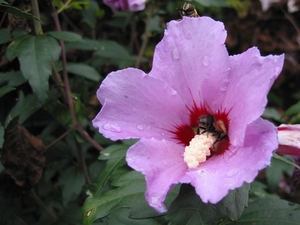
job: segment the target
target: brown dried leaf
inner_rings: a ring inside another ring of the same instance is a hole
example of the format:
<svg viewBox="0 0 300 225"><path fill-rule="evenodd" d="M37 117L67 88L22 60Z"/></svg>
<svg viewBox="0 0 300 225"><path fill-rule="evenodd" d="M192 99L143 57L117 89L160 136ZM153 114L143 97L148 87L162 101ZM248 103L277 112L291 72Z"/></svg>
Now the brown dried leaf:
<svg viewBox="0 0 300 225"><path fill-rule="evenodd" d="M45 165L45 155L44 157L45 147L41 140L32 135L23 127L19 125L16 125L7 129L5 135L5 140L3 148L1 152L1 162L5 168L4 174L9 175L11 179L13 179L16 185L28 190L35 186L39 181L42 175L43 169ZM3 190L3 186L1 189Z"/></svg>

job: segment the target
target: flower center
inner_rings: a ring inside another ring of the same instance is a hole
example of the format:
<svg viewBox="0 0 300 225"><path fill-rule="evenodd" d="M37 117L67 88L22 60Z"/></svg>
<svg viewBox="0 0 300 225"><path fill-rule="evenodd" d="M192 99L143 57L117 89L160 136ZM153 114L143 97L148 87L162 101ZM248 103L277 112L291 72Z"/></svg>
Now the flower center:
<svg viewBox="0 0 300 225"><path fill-rule="evenodd" d="M174 135L174 139L185 146L185 150L183 156L184 160L187 164L189 168L193 168L197 167L200 163L204 162L215 155L219 155L224 154L225 151L229 149L230 143L228 136L229 125L229 121L228 112L221 110L221 109L214 113L209 108L209 106L203 106L199 107L195 106L191 109L189 109L190 120L189 124L175 126L175 130L171 131Z"/></svg>
<svg viewBox="0 0 300 225"><path fill-rule="evenodd" d="M188 147L187 145L185 148L184 155L184 160L187 164L189 168L195 168L201 163L206 161L207 157L211 155L211 149L217 139L212 133L207 133L201 135L197 134L190 142Z"/></svg>

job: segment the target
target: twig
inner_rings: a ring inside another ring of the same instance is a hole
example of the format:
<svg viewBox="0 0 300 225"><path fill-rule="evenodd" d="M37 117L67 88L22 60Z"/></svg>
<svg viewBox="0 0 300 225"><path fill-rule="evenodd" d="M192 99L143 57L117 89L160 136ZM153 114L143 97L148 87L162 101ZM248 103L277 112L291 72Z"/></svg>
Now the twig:
<svg viewBox="0 0 300 225"><path fill-rule="evenodd" d="M59 89L62 95L65 102L67 102L67 98L64 87L64 84L61 77L56 68L52 60L51 62L53 73L54 73L52 77L55 83Z"/></svg>
<svg viewBox="0 0 300 225"><path fill-rule="evenodd" d="M84 138L94 147L98 150L101 151L105 149L101 146L90 137L88 133L84 130L83 130L81 126L79 126L78 125L77 130L82 136Z"/></svg>
<svg viewBox="0 0 300 225"><path fill-rule="evenodd" d="M66 63L67 65L65 46L63 41L60 41L60 43L62 51L63 71L64 86L70 111L72 120L72 124L73 128L77 129L78 132L90 143L97 149L100 151L104 148L101 146L92 139L82 128L79 124L76 115L75 111L71 94L71 90L69 85L68 74L66 68ZM54 19L57 31L61 31L61 28L59 20L58 15L55 10L55 9L53 5L53 11L52 15Z"/></svg>
<svg viewBox="0 0 300 225"><path fill-rule="evenodd" d="M76 127L78 123L75 112L74 108L73 101L71 94L71 90L69 85L68 74L66 68L66 53L65 48L64 41L60 40L60 44L62 53L63 69L63 76L65 89L67 97L67 101L69 106L70 112L71 113L72 123L73 127ZM61 31L61 28L57 12L56 13L54 6L52 15L54 19L57 31Z"/></svg>
<svg viewBox="0 0 300 225"><path fill-rule="evenodd" d="M281 9L285 16L290 22L293 26L297 32L298 33L298 37L300 37L300 29L295 19L288 13L283 9Z"/></svg>
<svg viewBox="0 0 300 225"><path fill-rule="evenodd" d="M40 19L40 14L39 10L38 1L36 0L31 0L32 11L33 15L39 19ZM35 33L38 35L39 35L43 34L42 25L41 27L41 22L35 19L33 20L34 22Z"/></svg>
<svg viewBox="0 0 300 225"><path fill-rule="evenodd" d="M147 15L146 22L145 31L143 36L144 36L141 48L140 49L138 57L136 62L135 65L136 68L139 68L140 66L141 61L146 47L149 39L149 33L150 25L152 14L152 6L150 5L148 5Z"/></svg>
<svg viewBox="0 0 300 225"><path fill-rule="evenodd" d="M46 145L46 149L48 149L54 145L59 141L62 139L68 134L72 131L74 130L72 129L67 130L65 133L64 133L58 138L51 143L47 146Z"/></svg>
<svg viewBox="0 0 300 225"><path fill-rule="evenodd" d="M87 167L83 151L81 147L78 143L76 143L77 147L78 156L79 158L79 162L81 166L85 176L86 180L86 182L87 184L91 184L91 180Z"/></svg>
<svg viewBox="0 0 300 225"><path fill-rule="evenodd" d="M34 190L35 189L31 189L29 193L31 196L35 201L48 215L53 221L57 221L58 219L58 217L53 213L51 209L48 208L36 193Z"/></svg>

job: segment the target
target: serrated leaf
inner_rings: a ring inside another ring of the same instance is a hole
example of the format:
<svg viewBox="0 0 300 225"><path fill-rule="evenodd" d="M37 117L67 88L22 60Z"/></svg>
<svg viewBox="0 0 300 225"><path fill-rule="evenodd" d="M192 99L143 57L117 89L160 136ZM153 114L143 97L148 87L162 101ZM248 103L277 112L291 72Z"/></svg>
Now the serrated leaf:
<svg viewBox="0 0 300 225"><path fill-rule="evenodd" d="M249 203L248 209L246 208L242 216L239 220L235 222L227 220L221 223L223 225L227 225L231 224L236 225L254 225L252 224L259 225L288 225L293 224L295 225L300 224L300 206L297 204L290 203L284 200L278 199L260 199Z"/></svg>
<svg viewBox="0 0 300 225"><path fill-rule="evenodd" d="M73 32L65 31L51 31L53 32L48 32L49 35L59 40L62 40L68 42L78 42L83 41L82 37L79 35Z"/></svg>
<svg viewBox="0 0 300 225"><path fill-rule="evenodd" d="M105 168L101 172L98 178L96 191L94 197L100 196L100 195L109 178L114 171L118 168L126 164L125 157L126 153L129 147L129 145L111 145L103 151L102 151L100 156L99 159L103 160L107 160Z"/></svg>
<svg viewBox="0 0 300 225"><path fill-rule="evenodd" d="M194 188L191 185L183 184L179 195L172 204L167 214L167 218L171 221L170 224L173 225L182 225L180 224L192 225L196 224L203 225L207 225L218 224L222 218L228 217L235 220L239 218L247 205L248 201L249 184L245 184L240 188L233 190L229 191L228 195L216 204L207 203L203 203L200 198L195 192Z"/></svg>
<svg viewBox="0 0 300 225"><path fill-rule="evenodd" d="M91 80L94 81L99 82L101 78L101 76L96 69L86 64L80 63L68 63L67 66L67 71L74 74L78 75Z"/></svg>
<svg viewBox="0 0 300 225"><path fill-rule="evenodd" d="M7 73L0 73L0 84L5 83L9 86L18 86L26 82L26 79L25 79L20 71L15 71L17 72Z"/></svg>
<svg viewBox="0 0 300 225"><path fill-rule="evenodd" d="M3 86L5 87L1 87L0 90L0 98L6 94L13 90L15 90L15 88L10 86Z"/></svg>
<svg viewBox="0 0 300 225"><path fill-rule="evenodd" d="M51 61L55 61L58 60L60 53L60 47L55 39L46 35L41 36L27 36L17 41L8 47L7 52L7 56L9 60L13 59L17 56L20 62L20 66L24 77L28 80L32 88L34 93L36 93L40 101L43 102L47 99L48 91L49 87L48 83L48 79L52 72Z"/></svg>
<svg viewBox="0 0 300 225"><path fill-rule="evenodd" d="M6 12L22 18L27 19L34 19L39 21L42 22L40 19L29 13L23 11L18 8L8 5L0 5L0 11Z"/></svg>
<svg viewBox="0 0 300 225"><path fill-rule="evenodd" d="M130 209L126 208L121 208L116 210L111 214L109 215L107 220L106 223L108 225L161 225L153 219L149 218L137 219L133 219L129 217L128 217Z"/></svg>
<svg viewBox="0 0 300 225"><path fill-rule="evenodd" d="M145 181L143 176L137 172L132 171L125 175L121 177L120 180L115 182L114 185L124 185L109 191L98 197L89 197L87 198L83 207L83 221L85 225L91 224L94 220L105 217L111 213L116 209L124 207L129 208L138 207L143 204L147 204L144 197L145 187ZM148 210L151 210L154 215L157 214L155 211L148 206Z"/></svg>
<svg viewBox="0 0 300 225"><path fill-rule="evenodd" d="M117 179L112 182L112 186L118 186L118 188L109 191L98 197L93 197L91 196L86 199L83 209L83 217L84 225L92 224L93 221L100 218L103 218L109 215L117 209L122 208L130 208L129 214L128 216L133 219L140 219L154 217L159 216L157 212L148 205L146 201L144 196L146 185L144 177L142 174L135 171L131 171L124 174ZM165 204L168 207L178 194L178 190L177 186L171 190L166 199Z"/></svg>
<svg viewBox="0 0 300 225"><path fill-rule="evenodd" d="M19 117L18 122L19 124L23 124L29 117L39 109L43 106L42 105L38 100L37 96L33 94L30 94L25 97L23 93L21 91L19 94L18 101L14 107L12 109L6 119L5 126L6 128L9 123L12 120L17 117Z"/></svg>

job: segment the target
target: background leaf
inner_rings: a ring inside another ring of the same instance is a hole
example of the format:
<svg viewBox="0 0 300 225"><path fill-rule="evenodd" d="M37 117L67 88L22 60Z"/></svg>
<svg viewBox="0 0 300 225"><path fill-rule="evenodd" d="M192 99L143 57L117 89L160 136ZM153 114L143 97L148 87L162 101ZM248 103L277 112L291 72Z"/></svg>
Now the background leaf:
<svg viewBox="0 0 300 225"><path fill-rule="evenodd" d="M259 225L286 225L291 224L300 225L300 208L298 204L290 203L284 200L278 199L260 199L249 203L248 209L246 208L242 216L239 220L235 222L227 220L221 223L221 225L230 225L228 224L237 225L254 225L252 224Z"/></svg>
<svg viewBox="0 0 300 225"><path fill-rule="evenodd" d="M249 184L245 184L240 188L230 191L226 197L222 199L219 203L215 204L207 203L203 203L200 198L195 192L194 187L187 185L183 184L180 191L179 195L172 204L167 214L167 218L171 221L170 224L173 225L178 225L182 224L191 225L197 224L202 225L208 225L217 224L223 219L227 217L236 220L241 216L244 209L247 205L248 201Z"/></svg>
<svg viewBox="0 0 300 225"><path fill-rule="evenodd" d="M34 113L40 108L42 107L41 103L38 100L37 96L33 94L30 94L25 97L23 93L21 92L20 91L18 101L14 107L11 110L8 116L7 117L5 124L5 128L7 126L10 121L17 117L19 117L18 119L18 123L21 124L22 124Z"/></svg>
<svg viewBox="0 0 300 225"><path fill-rule="evenodd" d="M95 68L90 66L86 64L80 63L68 63L67 66L67 71L70 73L72 73L83 77L93 81L99 82L101 78L101 76Z"/></svg>
<svg viewBox="0 0 300 225"><path fill-rule="evenodd" d="M68 42L74 42L83 41L82 37L79 35L73 32L65 31L51 31L53 32L48 32L49 35L59 40L62 40Z"/></svg>
<svg viewBox="0 0 300 225"><path fill-rule="evenodd" d="M8 93L13 90L15 90L15 88L10 86L3 86L5 87L1 87L0 90L0 98L4 95Z"/></svg>
<svg viewBox="0 0 300 225"><path fill-rule="evenodd" d="M7 73L0 73L0 84L5 83L9 86L18 86L26 82L26 80L23 76L20 70L15 72Z"/></svg>
<svg viewBox="0 0 300 225"><path fill-rule="evenodd" d="M7 53L8 59L12 60L13 58L18 57L20 62L21 70L24 76L29 82L32 88L34 93L36 93L40 101L43 102L47 99L48 91L49 87L48 83L48 79L52 72L51 61L55 61L58 60L60 53L60 47L54 38L44 35L42 36L27 36L17 41L13 44L9 46Z"/></svg>

